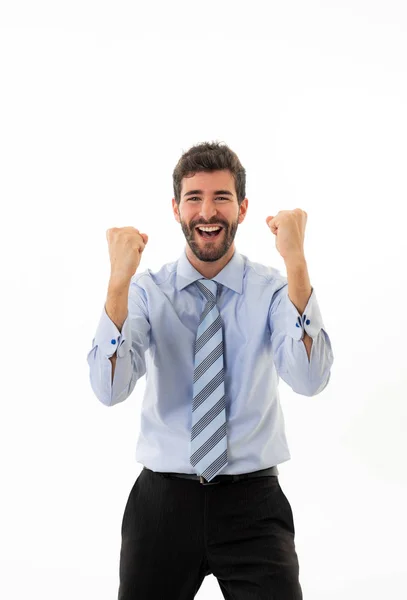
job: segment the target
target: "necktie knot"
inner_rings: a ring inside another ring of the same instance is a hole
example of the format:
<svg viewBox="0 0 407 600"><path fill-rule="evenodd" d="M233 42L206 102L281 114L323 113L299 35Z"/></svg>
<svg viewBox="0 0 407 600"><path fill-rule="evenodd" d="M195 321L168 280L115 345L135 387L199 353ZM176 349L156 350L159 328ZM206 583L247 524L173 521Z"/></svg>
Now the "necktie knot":
<svg viewBox="0 0 407 600"><path fill-rule="evenodd" d="M217 282L212 280L206 279L202 279L196 281L197 286L208 301L211 301L216 303L218 290L218 286Z"/></svg>

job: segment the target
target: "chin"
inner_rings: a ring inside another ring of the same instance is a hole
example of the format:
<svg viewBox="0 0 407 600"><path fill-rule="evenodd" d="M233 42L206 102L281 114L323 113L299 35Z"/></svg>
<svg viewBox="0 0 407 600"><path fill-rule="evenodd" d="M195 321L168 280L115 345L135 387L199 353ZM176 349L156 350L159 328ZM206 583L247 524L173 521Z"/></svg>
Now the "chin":
<svg viewBox="0 0 407 600"><path fill-rule="evenodd" d="M212 257L204 256L203 256L199 253L194 252L195 256L202 262L216 262L222 258L227 253L225 253L221 255L216 255Z"/></svg>
<svg viewBox="0 0 407 600"><path fill-rule="evenodd" d="M222 245L222 247L203 250L199 243L192 240L187 239L188 244L190 248L193 253L200 261L205 262L215 262L221 259L226 255L230 248L233 242L233 240L225 246L226 245Z"/></svg>

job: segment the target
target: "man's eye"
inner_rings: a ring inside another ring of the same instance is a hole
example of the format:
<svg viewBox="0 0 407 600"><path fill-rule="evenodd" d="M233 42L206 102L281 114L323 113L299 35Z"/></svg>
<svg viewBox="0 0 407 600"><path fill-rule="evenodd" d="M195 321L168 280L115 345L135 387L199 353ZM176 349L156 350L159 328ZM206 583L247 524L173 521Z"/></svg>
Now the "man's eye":
<svg viewBox="0 0 407 600"><path fill-rule="evenodd" d="M193 198L189 198L189 200L200 200L200 198L198 197L191 197ZM215 199L228 200L228 198L224 197L218 197Z"/></svg>

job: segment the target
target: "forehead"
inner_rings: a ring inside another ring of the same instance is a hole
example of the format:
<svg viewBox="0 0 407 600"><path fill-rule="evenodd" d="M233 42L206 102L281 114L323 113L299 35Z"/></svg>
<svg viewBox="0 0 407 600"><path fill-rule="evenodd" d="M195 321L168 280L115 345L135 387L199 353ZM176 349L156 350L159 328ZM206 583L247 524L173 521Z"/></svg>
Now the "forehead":
<svg viewBox="0 0 407 600"><path fill-rule="evenodd" d="M206 172L199 172L192 176L184 177L182 180L182 184L181 195L191 190L198 189L208 193L212 193L220 189L230 190L234 194L236 193L234 180L233 176L229 170L218 170L220 171Z"/></svg>

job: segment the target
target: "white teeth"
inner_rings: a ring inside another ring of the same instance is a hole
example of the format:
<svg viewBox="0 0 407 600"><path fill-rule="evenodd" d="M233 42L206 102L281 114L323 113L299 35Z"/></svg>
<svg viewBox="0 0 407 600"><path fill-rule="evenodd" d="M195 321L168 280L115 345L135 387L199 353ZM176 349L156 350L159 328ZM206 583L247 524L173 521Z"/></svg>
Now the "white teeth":
<svg viewBox="0 0 407 600"><path fill-rule="evenodd" d="M217 231L221 229L221 227L198 227L201 231L205 231L209 232L213 231Z"/></svg>

